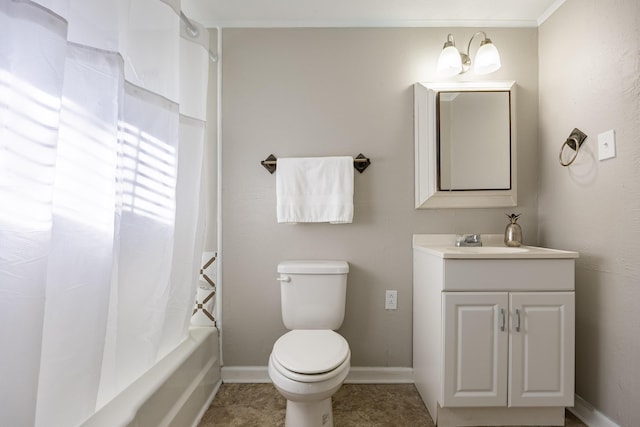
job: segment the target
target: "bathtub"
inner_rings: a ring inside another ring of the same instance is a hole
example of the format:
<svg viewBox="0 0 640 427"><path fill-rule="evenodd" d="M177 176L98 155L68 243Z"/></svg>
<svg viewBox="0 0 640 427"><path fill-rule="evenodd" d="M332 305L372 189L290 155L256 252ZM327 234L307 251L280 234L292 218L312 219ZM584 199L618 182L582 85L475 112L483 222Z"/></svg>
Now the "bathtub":
<svg viewBox="0 0 640 427"><path fill-rule="evenodd" d="M211 402L221 383L218 343L218 331L211 327L190 328L189 336L184 342L155 365L142 376L82 424L83 427L118 427L122 426L139 427L181 427L196 426Z"/></svg>

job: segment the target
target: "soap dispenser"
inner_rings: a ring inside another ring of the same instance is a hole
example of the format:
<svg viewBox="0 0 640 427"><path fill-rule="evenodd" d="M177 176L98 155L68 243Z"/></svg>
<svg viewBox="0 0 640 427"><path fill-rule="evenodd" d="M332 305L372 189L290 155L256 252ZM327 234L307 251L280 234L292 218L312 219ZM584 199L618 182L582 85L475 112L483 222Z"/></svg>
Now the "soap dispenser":
<svg viewBox="0 0 640 427"><path fill-rule="evenodd" d="M504 244L508 247L519 247L522 243L522 230L521 226L517 222L518 217L519 219L520 214L508 214L507 216L511 222L505 228L504 240Z"/></svg>

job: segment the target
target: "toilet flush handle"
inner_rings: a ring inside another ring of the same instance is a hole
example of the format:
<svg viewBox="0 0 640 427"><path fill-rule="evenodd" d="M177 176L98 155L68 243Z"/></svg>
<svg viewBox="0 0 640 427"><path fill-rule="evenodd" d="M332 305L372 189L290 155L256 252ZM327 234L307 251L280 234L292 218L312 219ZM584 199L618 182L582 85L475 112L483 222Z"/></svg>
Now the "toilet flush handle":
<svg viewBox="0 0 640 427"><path fill-rule="evenodd" d="M275 280L283 282L287 282L287 283L291 281L291 277L289 276L283 275L279 277Z"/></svg>

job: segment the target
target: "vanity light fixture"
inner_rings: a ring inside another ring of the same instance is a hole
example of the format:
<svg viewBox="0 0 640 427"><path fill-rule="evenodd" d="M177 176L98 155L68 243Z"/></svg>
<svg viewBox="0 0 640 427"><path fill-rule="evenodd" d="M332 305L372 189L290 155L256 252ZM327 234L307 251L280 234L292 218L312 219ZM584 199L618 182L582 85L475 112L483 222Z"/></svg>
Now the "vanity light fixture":
<svg viewBox="0 0 640 427"><path fill-rule="evenodd" d="M496 47L483 31L478 31L473 35L469 41L466 53L459 52L455 45L453 34L448 34L447 39L440 54L437 67L438 74L446 76L451 76L467 72L471 67L471 59L469 54L471 43L476 36L482 35L483 39L475 56L473 66L473 71L477 74L488 74L497 70L501 67L500 57Z"/></svg>

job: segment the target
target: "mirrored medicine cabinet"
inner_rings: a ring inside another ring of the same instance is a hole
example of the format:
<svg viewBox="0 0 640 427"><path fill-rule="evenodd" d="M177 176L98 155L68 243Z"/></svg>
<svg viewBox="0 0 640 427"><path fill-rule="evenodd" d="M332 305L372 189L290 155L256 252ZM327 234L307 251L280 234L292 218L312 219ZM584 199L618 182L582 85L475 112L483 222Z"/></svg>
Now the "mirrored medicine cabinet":
<svg viewBox="0 0 640 427"><path fill-rule="evenodd" d="M517 206L515 92L515 81L502 82L463 82L415 83L415 207L419 209L426 208L472 208Z"/></svg>

